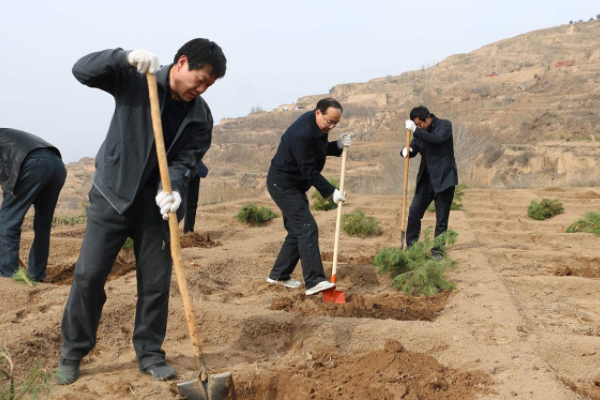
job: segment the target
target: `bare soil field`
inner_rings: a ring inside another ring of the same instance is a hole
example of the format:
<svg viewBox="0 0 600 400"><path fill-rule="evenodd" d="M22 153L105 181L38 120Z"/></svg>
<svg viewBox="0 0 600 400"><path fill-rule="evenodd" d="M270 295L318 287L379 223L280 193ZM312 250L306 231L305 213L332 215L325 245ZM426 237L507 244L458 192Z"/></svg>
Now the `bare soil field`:
<svg viewBox="0 0 600 400"><path fill-rule="evenodd" d="M182 235L182 255L193 298L208 366L212 372L232 371L239 399L275 400L334 399L528 399L551 400L600 399L600 392L593 383L600 370L600 238L589 234L566 234L565 227L588 211L600 211L600 188L550 188L510 190L466 190L462 209L451 213L450 227L459 233L458 240L447 253L460 264L447 275L458 284L455 291L428 298L409 297L392 288L390 278L379 274L371 261L381 248L399 245L400 197L350 195L345 211L359 208L378 219L383 235L362 239L341 234L338 288L346 293L348 304L340 306L323 303L320 297L305 297L302 291L270 286L265 281L286 233L279 218L262 227L246 227L233 218L245 200L199 207L196 226L202 234ZM106 286L107 298L95 350L83 360L81 378L70 387L53 387L48 399L177 399L175 382L156 382L139 373L131 341L136 301L135 261L130 249L121 252ZM0 278L0 346L10 350L17 369L16 379L22 378L35 360L52 369L57 365L61 341L60 322L84 232L84 225L57 228L53 232L47 282L31 287ZM168 331L164 346L168 362L179 372L181 380L193 377L196 365L188 335L181 299L173 278ZM529 220L526 210L530 201L544 197L561 199L566 212L547 221ZM320 244L324 264L329 274L336 211L314 213L320 228ZM23 232L22 257L26 257L33 232ZM255 203L277 209L267 196L259 198ZM434 213L426 213L424 226L434 225ZM293 278L302 279L299 266Z"/></svg>

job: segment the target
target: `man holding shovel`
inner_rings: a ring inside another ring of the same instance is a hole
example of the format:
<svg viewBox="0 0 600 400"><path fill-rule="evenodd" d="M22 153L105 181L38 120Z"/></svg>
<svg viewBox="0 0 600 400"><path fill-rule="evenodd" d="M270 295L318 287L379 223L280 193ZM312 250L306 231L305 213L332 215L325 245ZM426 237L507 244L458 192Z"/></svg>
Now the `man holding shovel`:
<svg viewBox="0 0 600 400"><path fill-rule="evenodd" d="M193 171L210 146L213 122L209 107L200 96L218 79L226 74L226 59L220 47L207 39L192 39L179 49L172 64L160 68L158 57L145 50L125 51L119 48L90 54L79 60L73 68L74 75L83 84L110 93L116 101L115 111L106 138L97 154L84 240L75 270L73 283L62 321L63 341L57 375L58 384L71 384L78 378L80 360L94 348L102 310L106 297L104 286L119 251L128 236L134 240L138 294L133 341L141 372L159 380L171 379L177 374L166 362L162 345L166 330L172 261L168 243L170 230L164 219L168 219L168 212L177 212ZM167 159L172 192L168 193L161 190L148 93L147 73L156 73Z"/></svg>
<svg viewBox="0 0 600 400"><path fill-rule="evenodd" d="M407 248L419 240L421 229L421 221L427 208L431 202L435 200L436 212L436 220L435 237L448 230L448 223L451 205L454 197L455 188L458 184L458 174L454 154L452 127L451 121L439 119L425 107L421 106L413 109L410 114L410 119L406 121L406 129L412 131L413 137L408 150L405 146L401 151L401 156L411 158L421 153L421 161L418 173L416 189L409 211L406 239ZM443 252L438 248L433 247L431 251L436 260L443 258Z"/></svg>
<svg viewBox="0 0 600 400"><path fill-rule="evenodd" d="M332 195L334 203L345 202L345 193L340 192L321 175L327 156L340 156L344 146L351 146L351 134L343 133L337 141L328 142L328 134L341 120L343 109L339 102L332 98L326 98L319 101L315 109L300 116L285 132L269 169L267 183L269 193L282 212L284 225L288 233L267 281L272 284L279 284L289 288L299 288L302 284L290 277L300 259L302 263L303 276L306 288L306 295L313 295L335 287L335 284L326 280L320 255L317 224L309 209L309 203L306 193L313 185L325 199Z"/></svg>

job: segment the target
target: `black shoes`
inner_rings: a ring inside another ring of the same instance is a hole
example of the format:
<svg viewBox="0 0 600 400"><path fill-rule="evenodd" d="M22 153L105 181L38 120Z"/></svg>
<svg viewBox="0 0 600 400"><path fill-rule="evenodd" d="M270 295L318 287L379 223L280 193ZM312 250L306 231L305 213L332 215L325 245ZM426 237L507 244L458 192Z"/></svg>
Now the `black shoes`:
<svg viewBox="0 0 600 400"><path fill-rule="evenodd" d="M73 383L78 379L80 370L80 360L71 360L65 359L61 357L56 373L56 380L58 385L69 385Z"/></svg>
<svg viewBox="0 0 600 400"><path fill-rule="evenodd" d="M151 375L154 380L160 381L164 381L175 378L177 374L174 369L169 366L166 362L162 362L150 366L144 369L140 369L140 372L144 374Z"/></svg>

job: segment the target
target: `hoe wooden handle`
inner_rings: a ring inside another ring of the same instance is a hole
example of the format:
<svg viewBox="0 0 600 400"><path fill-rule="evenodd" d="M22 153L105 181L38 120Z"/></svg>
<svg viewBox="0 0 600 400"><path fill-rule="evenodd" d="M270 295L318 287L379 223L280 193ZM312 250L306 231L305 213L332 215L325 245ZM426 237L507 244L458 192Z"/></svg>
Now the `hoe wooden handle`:
<svg viewBox="0 0 600 400"><path fill-rule="evenodd" d="M408 177L410 154L411 131L407 128L407 142L406 146L407 150L407 155L405 159L404 183L403 186L403 205L401 217L401 248L405 247L404 246L406 235L406 216L408 193Z"/></svg>
<svg viewBox="0 0 600 400"><path fill-rule="evenodd" d="M204 361L199 337L198 328L186 279L182 263L178 221L177 216L175 212L169 212L170 249L177 280L183 303L186 319L194 353L200 364L201 369L204 371ZM165 148L164 141L161 118L158 94L156 78L154 74L147 73L152 122L160 174L163 190L170 193L172 191Z"/></svg>

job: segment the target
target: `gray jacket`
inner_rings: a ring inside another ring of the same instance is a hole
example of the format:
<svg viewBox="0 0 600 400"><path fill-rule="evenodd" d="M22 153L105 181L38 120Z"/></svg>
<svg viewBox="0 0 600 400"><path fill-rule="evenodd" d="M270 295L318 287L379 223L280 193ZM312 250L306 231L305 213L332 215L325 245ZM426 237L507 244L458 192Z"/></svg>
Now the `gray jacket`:
<svg viewBox="0 0 600 400"><path fill-rule="evenodd" d="M95 163L96 169L93 179L93 184L119 213L123 214L132 204L143 183L142 177L146 168L156 168L157 163L155 153L151 151L155 147L151 118L147 81L146 76L139 73L130 64L127 58L128 52L118 48L89 54L75 63L73 73L78 81L90 87L98 88L112 95L115 100L115 110L106 137L97 154ZM192 106L185 118L167 152L169 171L173 191L179 191L183 198L193 171L211 145L213 121L209 107L200 96L191 102ZM164 106L166 97L169 93L168 86L169 72L172 65L167 65L156 73L161 111Z"/></svg>

